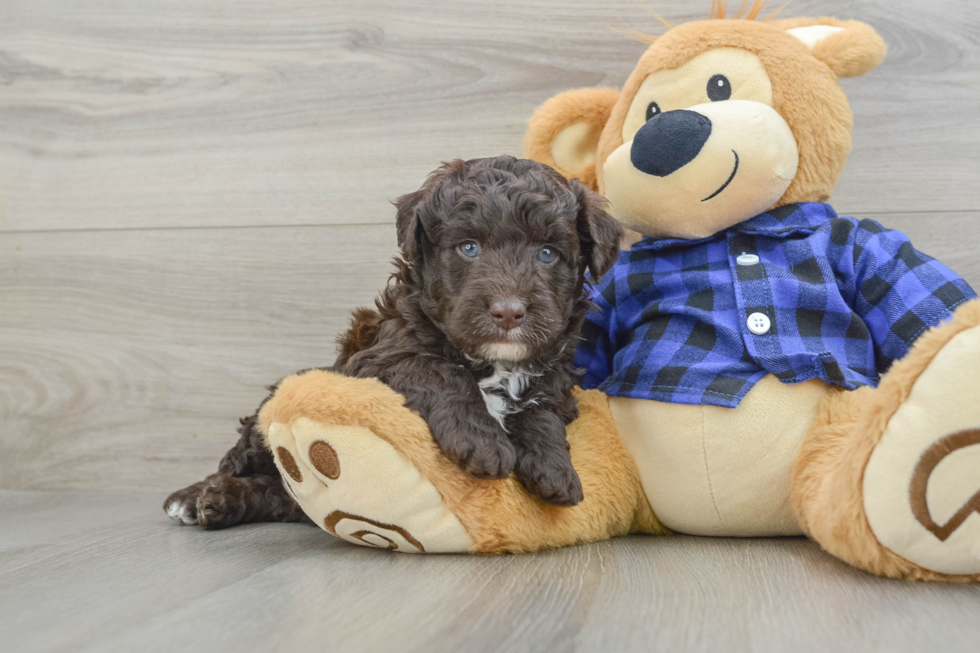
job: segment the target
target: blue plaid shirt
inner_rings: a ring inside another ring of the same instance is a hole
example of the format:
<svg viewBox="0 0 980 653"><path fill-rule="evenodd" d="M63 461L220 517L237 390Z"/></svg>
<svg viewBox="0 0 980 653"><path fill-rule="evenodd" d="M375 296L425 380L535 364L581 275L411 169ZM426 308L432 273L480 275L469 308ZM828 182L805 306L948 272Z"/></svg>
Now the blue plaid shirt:
<svg viewBox="0 0 980 653"><path fill-rule="evenodd" d="M735 407L761 377L770 373L789 385L814 378L849 389L865 385L876 386L880 377L923 331L948 319L956 305L976 296L967 283L944 265L915 250L905 234L886 229L874 221L838 216L827 203L807 203L777 208L703 240L644 239L635 244L591 292L599 311L589 312L576 358L577 366L585 369L583 388L598 388L613 396L646 398L673 403ZM768 319L769 330L756 336L747 326L751 315L759 332L760 315Z"/></svg>

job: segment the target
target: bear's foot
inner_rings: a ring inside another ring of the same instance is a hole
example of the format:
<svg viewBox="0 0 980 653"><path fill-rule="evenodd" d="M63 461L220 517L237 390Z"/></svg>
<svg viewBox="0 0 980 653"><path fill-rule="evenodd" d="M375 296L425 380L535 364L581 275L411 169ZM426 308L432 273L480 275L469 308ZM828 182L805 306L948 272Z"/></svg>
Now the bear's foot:
<svg viewBox="0 0 980 653"><path fill-rule="evenodd" d="M878 387L829 394L804 443L796 465L793 502L802 528L829 552L858 567L879 575L915 580L980 582L980 300L961 305L950 322L921 335L905 358L895 362Z"/></svg>
<svg viewBox="0 0 980 653"><path fill-rule="evenodd" d="M941 574L960 575L980 574L980 325L959 333L946 343L916 379L908 379L905 399L891 417L865 468L863 483L864 505L870 527L882 545L912 563Z"/></svg>
<svg viewBox="0 0 980 653"><path fill-rule="evenodd" d="M269 426L268 441L287 487L306 513L322 528L333 535L359 545L412 553L469 551L472 545L471 539L457 518L445 505L437 489L388 443L364 427L318 423L304 416L289 423L274 423Z"/></svg>
<svg viewBox="0 0 980 653"><path fill-rule="evenodd" d="M572 508L545 504L528 494L513 477L500 480L477 479L461 470L441 453L420 416L404 406L404 398L377 380L349 378L319 369L284 379L259 414L259 424L287 487L310 519L331 534L360 545L395 551L418 552L521 553L604 539L632 531L665 533L650 509L642 490L635 464L616 432L606 397L598 392L578 392L580 417L567 429L570 454L584 489L584 499Z"/></svg>

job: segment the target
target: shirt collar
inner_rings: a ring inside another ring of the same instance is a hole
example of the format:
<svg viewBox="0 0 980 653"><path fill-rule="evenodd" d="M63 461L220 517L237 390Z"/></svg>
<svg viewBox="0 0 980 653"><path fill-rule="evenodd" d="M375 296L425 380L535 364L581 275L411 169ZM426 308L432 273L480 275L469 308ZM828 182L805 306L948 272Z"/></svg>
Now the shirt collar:
<svg viewBox="0 0 980 653"><path fill-rule="evenodd" d="M645 237L633 245L632 250L658 250L673 247L688 247L711 241L733 232L756 234L780 238L784 238L794 233L811 233L827 222L838 217L831 205L824 203L812 202L786 205L758 215L706 238L692 240L676 238L658 239L651 237Z"/></svg>

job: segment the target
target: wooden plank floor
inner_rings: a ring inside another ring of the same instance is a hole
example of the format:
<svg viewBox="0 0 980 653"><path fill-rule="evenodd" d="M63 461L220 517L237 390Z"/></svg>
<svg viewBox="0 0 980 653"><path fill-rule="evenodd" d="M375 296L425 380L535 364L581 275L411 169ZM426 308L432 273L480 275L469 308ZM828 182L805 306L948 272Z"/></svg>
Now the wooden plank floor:
<svg viewBox="0 0 980 653"><path fill-rule="evenodd" d="M5 651L235 651L507 651L810 651L975 652L980 632L980 586L940 586L884 580L869 576L833 559L802 538L765 540L637 536L529 556L497 557L385 555L324 536L318 528L302 525L258 525L213 533L173 525L158 509L158 496L131 493L0 492L0 633Z"/></svg>
<svg viewBox="0 0 980 653"><path fill-rule="evenodd" d="M77 11L56 0L0 0L0 650L267 650L271 649L558 650L801 649L966 650L978 640L978 588L909 585L870 578L837 562L808 542L633 538L539 555L493 559L384 557L333 541L312 527L266 525L210 534L171 525L158 508L167 492L209 473L234 437L235 418L253 410L268 383L296 369L332 361L334 340L351 308L368 303L387 278L394 244L392 199L415 188L440 160L519 152L526 120L553 93L579 86L621 85L644 47L616 31L659 31L650 8L674 23L706 16L710 0L378 0L357 3L340 0L93 0ZM941 259L980 288L980 4L970 0L795 0L785 15L827 14L867 20L891 46L886 63L865 78L842 80L855 112L855 148L833 202L840 213L870 217L908 233L919 248Z"/></svg>

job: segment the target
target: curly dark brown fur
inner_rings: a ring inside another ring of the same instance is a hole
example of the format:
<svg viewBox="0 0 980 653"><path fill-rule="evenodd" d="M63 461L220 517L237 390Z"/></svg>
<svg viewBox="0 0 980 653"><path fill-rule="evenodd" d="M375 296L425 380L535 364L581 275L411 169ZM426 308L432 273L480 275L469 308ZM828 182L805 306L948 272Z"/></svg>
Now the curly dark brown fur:
<svg viewBox="0 0 980 653"><path fill-rule="evenodd" d="M364 307L353 310L348 330L337 339L338 349L338 356L336 365L342 366L348 359L356 353L368 348L375 342L383 320L382 316L378 311Z"/></svg>
<svg viewBox="0 0 980 653"><path fill-rule="evenodd" d="M582 500L582 488L567 451L564 427L578 415L571 390L578 377L573 361L582 323L590 306L585 293L586 271L599 278L617 259L621 227L604 211L605 201L576 180L568 181L546 165L506 157L448 162L431 175L421 189L398 199L396 225L402 256L396 259L392 280L377 299L377 310L357 309L347 332L339 338L339 356L332 370L358 377L376 377L406 397L406 405L422 414L444 454L470 473L483 478L503 478L513 472L529 492L554 505L573 505ZM280 484L266 482L279 474L250 421L243 420L239 445L227 454L217 475L171 496L164 507L195 503L197 521L208 529L258 520L301 521L302 514ZM495 301L522 307L518 327L503 328L491 312ZM479 255L466 256L461 248L464 243L478 243ZM552 262L541 252L546 246L556 255ZM494 418L487 406L504 406Z"/></svg>
<svg viewBox="0 0 980 653"><path fill-rule="evenodd" d="M225 455L219 464L218 472L199 482L171 494L164 503L164 510L172 517L184 523L196 523L206 529L219 529L239 524L266 521L295 522L310 522L285 487L271 455L265 447L261 433L256 429L258 409L255 414L240 420L238 441ZM270 386L270 392L274 392L275 386Z"/></svg>

